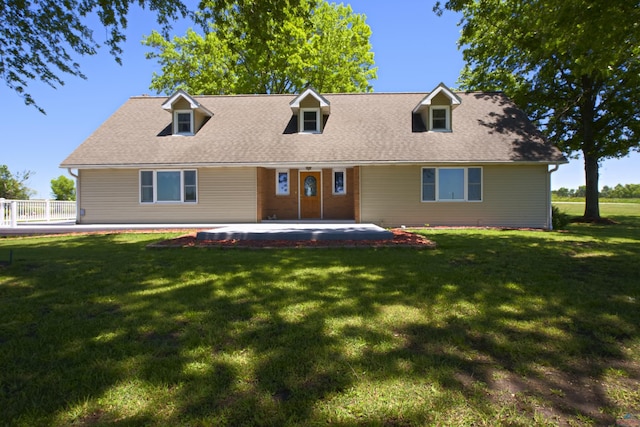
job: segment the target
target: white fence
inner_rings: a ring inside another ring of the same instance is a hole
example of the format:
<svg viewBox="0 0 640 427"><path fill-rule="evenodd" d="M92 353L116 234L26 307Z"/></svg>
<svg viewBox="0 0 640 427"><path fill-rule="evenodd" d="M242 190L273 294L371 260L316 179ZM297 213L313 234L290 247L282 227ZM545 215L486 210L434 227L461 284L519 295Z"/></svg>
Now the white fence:
<svg viewBox="0 0 640 427"><path fill-rule="evenodd" d="M34 200L16 200L0 199L0 227L15 227L20 223L26 223L49 222L76 220L76 201Z"/></svg>

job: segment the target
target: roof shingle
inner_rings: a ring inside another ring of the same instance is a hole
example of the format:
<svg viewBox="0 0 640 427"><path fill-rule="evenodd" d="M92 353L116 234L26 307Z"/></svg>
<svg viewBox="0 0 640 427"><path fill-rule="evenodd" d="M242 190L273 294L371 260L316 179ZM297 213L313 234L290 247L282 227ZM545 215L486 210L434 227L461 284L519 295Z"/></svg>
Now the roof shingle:
<svg viewBox="0 0 640 427"><path fill-rule="evenodd" d="M483 162L525 162L562 163L567 161L558 149L547 142L519 109L501 93L456 93L462 102L452 113L452 132L414 132L412 111L424 97L425 93L405 94L368 93L323 95L331 104L331 113L321 134L303 134L286 132L293 115L289 104L296 95L193 96L201 105L215 115L193 136L175 136L164 133L173 116L161 108L166 97L132 97L110 117L60 165L70 168L202 165L260 165L341 164Z"/></svg>

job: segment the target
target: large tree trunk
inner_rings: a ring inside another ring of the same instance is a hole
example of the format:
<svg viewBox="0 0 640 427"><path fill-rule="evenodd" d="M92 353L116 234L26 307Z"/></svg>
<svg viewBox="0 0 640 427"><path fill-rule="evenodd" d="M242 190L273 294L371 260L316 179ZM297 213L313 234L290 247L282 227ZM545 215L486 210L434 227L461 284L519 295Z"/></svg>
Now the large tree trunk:
<svg viewBox="0 0 640 427"><path fill-rule="evenodd" d="M594 153L597 153L596 144L593 126L594 122L596 98L593 81L589 76L583 76L582 80L583 98L580 105L582 124L581 122L583 142L582 145L585 164L586 198L584 217L585 221L600 221L599 204L599 190L598 186L599 178L599 157Z"/></svg>
<svg viewBox="0 0 640 427"><path fill-rule="evenodd" d="M583 153L584 155L586 187L584 219L588 221L600 221L599 204L599 169L598 158L588 153Z"/></svg>

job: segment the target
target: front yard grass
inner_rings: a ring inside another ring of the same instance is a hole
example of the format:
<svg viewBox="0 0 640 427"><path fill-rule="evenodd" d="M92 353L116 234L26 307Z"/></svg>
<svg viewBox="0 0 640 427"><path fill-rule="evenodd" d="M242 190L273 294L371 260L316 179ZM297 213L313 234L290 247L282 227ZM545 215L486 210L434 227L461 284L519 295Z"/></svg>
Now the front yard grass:
<svg viewBox="0 0 640 427"><path fill-rule="evenodd" d="M0 419L6 425L342 425L609 425L626 415L640 416L640 216L617 215L618 225L571 224L566 232L420 229L439 246L429 251L406 248L242 250L194 249L147 250L145 245L177 234L118 234L0 239L0 260L13 249L14 263L0 268Z"/></svg>

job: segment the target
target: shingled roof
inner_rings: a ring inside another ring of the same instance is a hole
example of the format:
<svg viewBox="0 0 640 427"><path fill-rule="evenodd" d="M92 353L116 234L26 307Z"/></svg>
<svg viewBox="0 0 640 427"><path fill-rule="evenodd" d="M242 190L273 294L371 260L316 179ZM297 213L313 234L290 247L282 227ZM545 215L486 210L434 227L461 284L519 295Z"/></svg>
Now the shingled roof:
<svg viewBox="0 0 640 427"><path fill-rule="evenodd" d="M193 96L197 103L214 114L194 136L175 136L170 133L172 116L161 108L167 97L132 97L108 119L60 165L68 168L202 166L289 166L442 163L509 163L513 162L566 163L565 159L559 150L547 142L525 116L505 95L498 93L455 93L462 101L452 113L452 132L428 132L416 125L413 109L425 98L426 93L404 93L328 94L322 96L331 104L331 110L321 134L303 134L295 131L296 123L290 105L296 95Z"/></svg>

